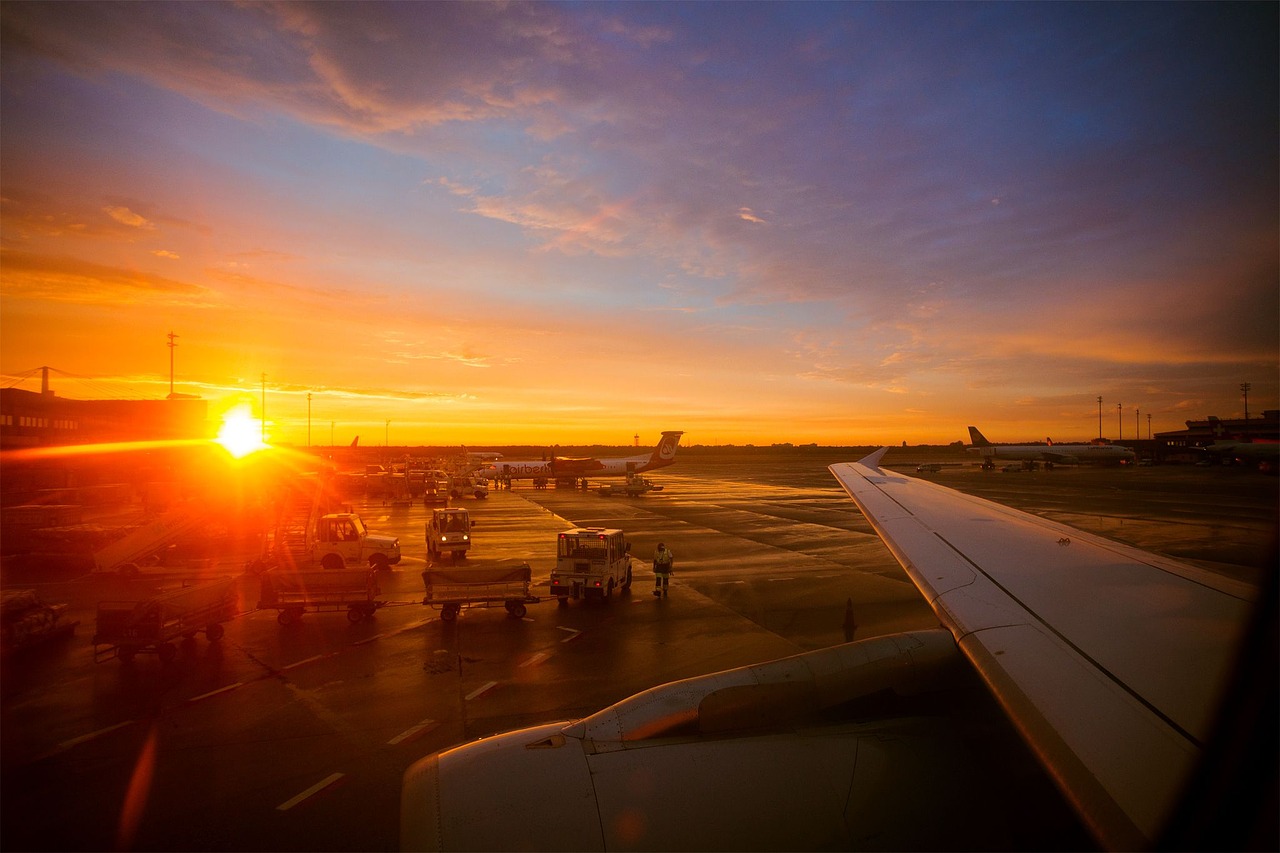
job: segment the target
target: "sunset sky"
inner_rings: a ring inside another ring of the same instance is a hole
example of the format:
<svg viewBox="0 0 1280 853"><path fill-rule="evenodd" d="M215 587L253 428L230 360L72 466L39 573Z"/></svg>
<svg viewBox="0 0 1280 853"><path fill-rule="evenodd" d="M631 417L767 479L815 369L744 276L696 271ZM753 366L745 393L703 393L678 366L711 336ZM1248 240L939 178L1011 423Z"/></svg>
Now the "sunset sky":
<svg viewBox="0 0 1280 853"><path fill-rule="evenodd" d="M1241 382L1251 382L1250 413L1280 407L1277 11L1276 4L682 3L118 4L5 2L0 8L0 367L5 385L39 390L38 366L57 368L52 387L66 397L160 398L169 392L168 332L176 332L175 391L208 398L211 410L260 401L263 373L271 438L305 444L310 392L313 443L422 444L656 443L660 429L685 429L685 444L955 442L975 423L995 442L1096 437L1100 395L1107 437L1134 437L1136 407L1158 433L1196 417L1242 415Z"/></svg>

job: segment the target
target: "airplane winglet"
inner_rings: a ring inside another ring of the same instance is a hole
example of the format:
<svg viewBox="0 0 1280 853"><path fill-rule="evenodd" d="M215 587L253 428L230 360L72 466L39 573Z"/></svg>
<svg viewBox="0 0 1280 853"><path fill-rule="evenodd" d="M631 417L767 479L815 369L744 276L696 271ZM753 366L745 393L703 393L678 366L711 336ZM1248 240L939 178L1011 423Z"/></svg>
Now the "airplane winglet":
<svg viewBox="0 0 1280 853"><path fill-rule="evenodd" d="M860 459L858 464L871 468L879 469L881 460L889 448L889 446L885 446L874 452Z"/></svg>

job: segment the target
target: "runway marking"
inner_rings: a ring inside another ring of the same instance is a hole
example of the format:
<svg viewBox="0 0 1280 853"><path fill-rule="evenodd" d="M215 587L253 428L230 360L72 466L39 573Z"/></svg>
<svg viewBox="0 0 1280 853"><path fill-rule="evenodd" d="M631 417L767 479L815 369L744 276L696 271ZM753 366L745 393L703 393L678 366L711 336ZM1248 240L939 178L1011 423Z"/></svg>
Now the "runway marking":
<svg viewBox="0 0 1280 853"><path fill-rule="evenodd" d="M370 643L391 635L392 632L387 632L385 633L377 634L361 640L355 641L350 644L353 647Z"/></svg>
<svg viewBox="0 0 1280 853"><path fill-rule="evenodd" d="M733 580L731 581L725 581L717 582L717 585L742 585L747 582L740 580Z"/></svg>
<svg viewBox="0 0 1280 853"><path fill-rule="evenodd" d="M243 686L243 682L237 682L186 700L186 704L192 704L219 694L231 691Z"/></svg>
<svg viewBox="0 0 1280 853"><path fill-rule="evenodd" d="M345 775L339 772L335 772L306 790L287 801L276 807L276 810L283 811L287 811L302 802L329 787L335 783Z"/></svg>
<svg viewBox="0 0 1280 853"><path fill-rule="evenodd" d="M331 652L329 653L321 654L281 667L279 671L284 672L336 655L338 652Z"/></svg>
<svg viewBox="0 0 1280 853"><path fill-rule="evenodd" d="M570 642L580 636L582 632L576 629L570 628L563 626L557 626L558 630L569 632L571 635L560 641L562 643Z"/></svg>
<svg viewBox="0 0 1280 853"><path fill-rule="evenodd" d="M546 652L539 652L523 662L518 666L521 668L535 665L550 657Z"/></svg>
<svg viewBox="0 0 1280 853"><path fill-rule="evenodd" d="M120 723L77 737L64 741L40 756L38 760L46 758L66 751L84 743L125 727L133 725L136 721L131 720Z"/></svg>
<svg viewBox="0 0 1280 853"><path fill-rule="evenodd" d="M388 741L388 745L397 745L414 738L436 727L438 723L431 719L427 719L410 728Z"/></svg>
<svg viewBox="0 0 1280 853"><path fill-rule="evenodd" d="M468 701L477 698L499 684L495 681L489 681L466 696L464 700Z"/></svg>
<svg viewBox="0 0 1280 853"><path fill-rule="evenodd" d="M797 579L794 577L784 577L782 578L769 578L768 581L773 582L792 581Z"/></svg>

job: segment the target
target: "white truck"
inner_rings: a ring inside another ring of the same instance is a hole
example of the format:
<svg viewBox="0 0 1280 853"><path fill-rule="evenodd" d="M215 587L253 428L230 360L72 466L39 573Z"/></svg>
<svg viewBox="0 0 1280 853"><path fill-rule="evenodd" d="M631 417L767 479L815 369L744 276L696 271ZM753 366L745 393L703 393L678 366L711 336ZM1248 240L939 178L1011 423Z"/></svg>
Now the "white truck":
<svg viewBox="0 0 1280 853"><path fill-rule="evenodd" d="M571 598L590 598L608 600L616 590L629 592L632 582L631 548L622 530L600 527L572 528L558 535L556 567L550 577L550 594L556 597L562 606Z"/></svg>
<svg viewBox="0 0 1280 853"><path fill-rule="evenodd" d="M471 544L471 530L474 525L466 509L454 508L438 508L432 510L431 518L426 522L425 531L428 563L437 563L446 552L452 562L465 558Z"/></svg>
<svg viewBox="0 0 1280 853"><path fill-rule="evenodd" d="M368 566L375 569L385 569L400 562L401 552L399 541L397 537L369 532L358 513L331 513L319 518L311 547L311 562L320 564L323 568L334 570L352 567Z"/></svg>
<svg viewBox="0 0 1280 853"><path fill-rule="evenodd" d="M460 499L466 495L470 495L477 499L483 499L488 497L489 491L488 479L480 476L464 475L456 475L449 478L449 496L455 499Z"/></svg>

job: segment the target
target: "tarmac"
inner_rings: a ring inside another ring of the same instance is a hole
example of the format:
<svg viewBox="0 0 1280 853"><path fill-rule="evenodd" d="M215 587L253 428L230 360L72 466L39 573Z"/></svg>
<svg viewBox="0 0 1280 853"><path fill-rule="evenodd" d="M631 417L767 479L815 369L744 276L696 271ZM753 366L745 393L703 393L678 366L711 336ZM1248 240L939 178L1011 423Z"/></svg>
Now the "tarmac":
<svg viewBox="0 0 1280 853"><path fill-rule="evenodd" d="M859 454L829 449L682 451L675 466L648 475L664 489L638 498L603 497L592 491L518 488L455 502L478 520L471 561L525 559L533 570L531 593L543 598L517 620L500 608L467 608L453 624L422 603L426 507L357 503L370 529L400 536L405 559L377 577L384 603L374 619L351 623L342 612L307 613L297 625L280 626L275 610L257 609L258 581L235 560L190 571L152 570L133 580L110 575L5 576L4 584L30 586L49 602L65 602L82 625L73 637L5 659L0 696L3 850L396 850L400 776L418 758L460 742L534 723L574 719L659 683L886 633L936 626L933 614L825 467ZM1004 474L963 466L920 476L1256 583L1275 550L1277 480L1242 468L1062 469ZM234 577L240 604L222 640L184 639L172 664L150 655L94 663L91 639L100 602L141 598L228 573ZM637 585L606 603L546 599L556 532L584 524L622 528L633 545ZM677 555L669 598L652 598L648 563L659 540ZM1015 836L988 846L1072 847L1081 839ZM885 462L913 470L919 454L894 449Z"/></svg>

